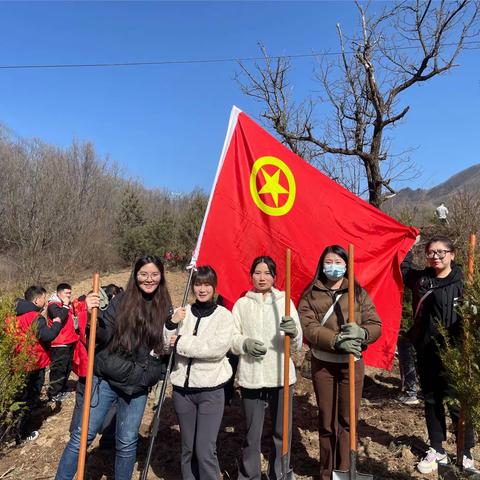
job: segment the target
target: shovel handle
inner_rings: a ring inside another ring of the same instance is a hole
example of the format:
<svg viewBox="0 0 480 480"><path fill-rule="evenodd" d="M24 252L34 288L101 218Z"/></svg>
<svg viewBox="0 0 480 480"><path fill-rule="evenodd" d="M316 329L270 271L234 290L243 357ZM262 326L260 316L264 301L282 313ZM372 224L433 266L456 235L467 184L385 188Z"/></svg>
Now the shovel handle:
<svg viewBox="0 0 480 480"><path fill-rule="evenodd" d="M283 390L283 413L282 446L282 456L281 460L282 474L282 480L287 480L289 464L288 466L289 441L289 403L291 400L289 397L289 383L290 351L290 337L285 334L284 343L284 367ZM288 247L286 251L286 264L285 287L285 316L290 316L291 282L291 251Z"/></svg>
<svg viewBox="0 0 480 480"><path fill-rule="evenodd" d="M95 349L96 331L98 311L98 307L94 307L91 312L90 319L90 327L88 349L88 359L86 380L84 396L84 400L81 429L80 447L77 468L77 480L83 480L85 473L88 430L90 410L91 396L93 380L93 376ZM99 292L100 278L98 273L94 273L92 289L93 293L98 294Z"/></svg>
<svg viewBox="0 0 480 480"><path fill-rule="evenodd" d="M470 234L469 242L468 255L468 272L467 281L470 286L473 282L474 270L475 255L476 241L476 236L474 233Z"/></svg>
<svg viewBox="0 0 480 480"><path fill-rule="evenodd" d="M285 334L284 343L284 364L283 399L283 422L282 445L282 455L284 456L288 455L288 443L289 421L289 377L290 355L290 337ZM291 249L286 249L286 268L285 291L285 316L290 316L291 280Z"/></svg>
<svg viewBox="0 0 480 480"><path fill-rule="evenodd" d="M356 423L355 400L355 360L354 355L350 353L349 356L349 419L350 427L349 431L350 445L350 450L356 452ZM348 301L349 323L355 323L355 291L354 268L354 248L353 244L349 244L348 249Z"/></svg>
<svg viewBox="0 0 480 480"><path fill-rule="evenodd" d="M465 434L466 422L464 405L460 405L459 417L457 427L457 465L462 472L463 469L463 454L465 443ZM474 271L476 240L476 234L470 234L468 250L468 263L467 284L471 286L474 278ZM464 335L467 339L468 331L465 331ZM468 319L464 320L468 322Z"/></svg>

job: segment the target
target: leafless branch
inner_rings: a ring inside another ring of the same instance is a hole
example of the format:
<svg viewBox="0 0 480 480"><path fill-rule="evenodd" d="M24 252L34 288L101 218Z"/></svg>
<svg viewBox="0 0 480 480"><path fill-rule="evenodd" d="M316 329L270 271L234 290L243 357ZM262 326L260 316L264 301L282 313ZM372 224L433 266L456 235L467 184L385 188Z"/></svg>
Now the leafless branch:
<svg viewBox="0 0 480 480"><path fill-rule="evenodd" d="M390 194L394 183L409 175L412 165L408 156L404 161L388 162L394 156L385 134L406 118L411 106L400 104L402 93L418 83L425 82L453 68L460 53L465 47L465 40L476 33L479 4L470 0L441 1L423 0L406 0L387 5L377 14L369 13L369 4L356 0L356 5L360 20L361 29L347 37L338 23L337 29L341 53L336 60L322 58L318 60L316 79L320 88L317 98L309 97L302 101L294 100L288 79L292 66L287 58L270 58L264 46L260 47L265 60L254 65L253 70L240 63L240 74L237 78L244 93L261 102L266 107L262 116L286 145L344 185L356 192L366 190L369 201L379 207L385 198L382 193L385 188ZM320 104L329 106L329 116L316 121L315 113Z"/></svg>

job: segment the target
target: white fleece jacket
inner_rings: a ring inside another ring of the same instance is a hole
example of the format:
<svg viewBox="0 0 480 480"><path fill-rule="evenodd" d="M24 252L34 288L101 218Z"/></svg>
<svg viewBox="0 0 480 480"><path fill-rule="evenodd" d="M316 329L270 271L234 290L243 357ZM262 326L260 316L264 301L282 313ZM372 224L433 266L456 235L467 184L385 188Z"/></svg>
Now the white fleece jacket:
<svg viewBox="0 0 480 480"><path fill-rule="evenodd" d="M225 354L231 349L233 330L233 321L232 314L222 306L218 306L210 316L201 318L199 322L196 335L193 334L198 319L193 315L190 304L188 305L185 319L179 323L178 331L164 329L163 335L164 343L168 351L171 336L177 334L181 336L177 343L174 367L171 373L171 381L174 386L189 388L210 388L218 386L228 381L232 375L232 369Z"/></svg>
<svg viewBox="0 0 480 480"><path fill-rule="evenodd" d="M285 311L285 293L272 287L272 293L265 295L250 291L236 302L233 308L234 330L232 352L240 356L237 372L237 383L242 387L253 389L267 387L277 387L283 385L284 342L284 333L280 331L279 326ZM246 338L252 338L263 342L268 351L264 356L256 358L246 353L243 348L243 344ZM302 342L302 331L298 314L292 301L290 307L290 315L295 321L297 329L297 336L291 340L291 351L301 350ZM289 379L289 385L296 383L295 366L290 358Z"/></svg>

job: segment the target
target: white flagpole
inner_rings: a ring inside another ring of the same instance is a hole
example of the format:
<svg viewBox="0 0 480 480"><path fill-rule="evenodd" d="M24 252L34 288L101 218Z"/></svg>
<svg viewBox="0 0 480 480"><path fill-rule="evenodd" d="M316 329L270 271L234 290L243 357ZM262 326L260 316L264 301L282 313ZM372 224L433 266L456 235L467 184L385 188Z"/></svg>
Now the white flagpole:
<svg viewBox="0 0 480 480"><path fill-rule="evenodd" d="M239 114L243 112L240 109L233 105L231 112L227 131L216 174L210 194L207 206L195 248L190 263L186 269L195 268L200 251L203 235L211 204L215 191L218 179L220 175L223 165L238 119Z"/></svg>

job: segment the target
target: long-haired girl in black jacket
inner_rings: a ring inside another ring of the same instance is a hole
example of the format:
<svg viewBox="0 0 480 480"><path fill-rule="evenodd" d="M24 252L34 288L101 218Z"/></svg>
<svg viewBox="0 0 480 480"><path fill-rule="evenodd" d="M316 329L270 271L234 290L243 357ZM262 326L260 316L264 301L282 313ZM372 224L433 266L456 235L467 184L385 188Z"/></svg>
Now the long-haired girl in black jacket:
<svg viewBox="0 0 480 480"><path fill-rule="evenodd" d="M149 388L155 384L161 376L162 366L159 354L163 349L162 337L164 324L171 313L171 301L164 277L164 268L160 258L153 256L142 256L135 264L125 291L116 296L99 318L97 329L97 340L88 436L88 445L92 442L100 429L113 402L117 401L115 476L115 480L131 480L135 463L138 433L145 407ZM63 453L56 475L56 480L72 480L77 468L81 431L81 426L77 425L73 430L69 441ZM89 294L86 299L88 310L99 305L99 295Z"/></svg>

